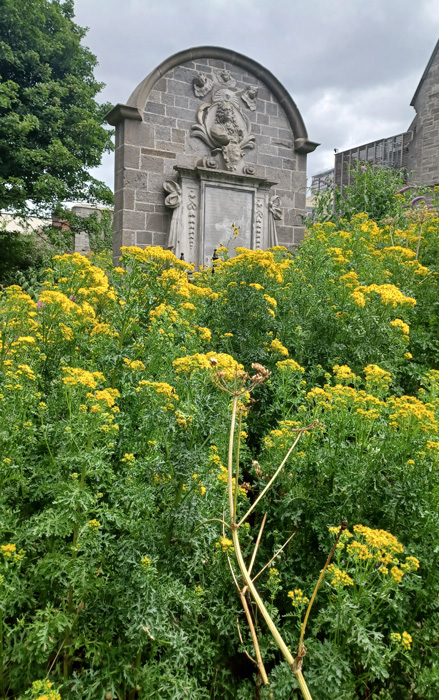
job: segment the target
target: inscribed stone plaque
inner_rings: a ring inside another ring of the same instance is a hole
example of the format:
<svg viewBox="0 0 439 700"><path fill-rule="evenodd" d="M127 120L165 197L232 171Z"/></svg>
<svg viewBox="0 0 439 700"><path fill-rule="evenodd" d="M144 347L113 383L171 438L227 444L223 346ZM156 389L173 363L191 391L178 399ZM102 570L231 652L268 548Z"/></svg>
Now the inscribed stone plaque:
<svg viewBox="0 0 439 700"><path fill-rule="evenodd" d="M215 250L221 244L228 248L230 257L235 255L234 248L240 246L252 248L253 213L254 203L254 192L233 187L220 187L207 185L204 194L204 251L203 256L204 264L208 264ZM232 232L232 223L239 228L239 236L234 236Z"/></svg>

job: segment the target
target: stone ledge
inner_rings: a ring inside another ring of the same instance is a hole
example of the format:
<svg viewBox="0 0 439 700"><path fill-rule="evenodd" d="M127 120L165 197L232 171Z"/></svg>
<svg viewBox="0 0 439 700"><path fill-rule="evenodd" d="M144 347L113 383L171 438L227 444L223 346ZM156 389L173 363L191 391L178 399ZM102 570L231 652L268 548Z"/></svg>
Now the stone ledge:
<svg viewBox="0 0 439 700"><path fill-rule="evenodd" d="M135 107L130 106L122 104L117 104L112 110L105 115L105 118L111 126L117 126L121 122L126 119L138 121L142 121L142 116L139 110Z"/></svg>
<svg viewBox="0 0 439 700"><path fill-rule="evenodd" d="M205 168L201 166L197 166L193 168L175 165L174 168L179 174L213 181L230 182L237 184L261 187L269 189L279 183L270 181L263 177L257 175L243 174L238 174L223 170Z"/></svg>

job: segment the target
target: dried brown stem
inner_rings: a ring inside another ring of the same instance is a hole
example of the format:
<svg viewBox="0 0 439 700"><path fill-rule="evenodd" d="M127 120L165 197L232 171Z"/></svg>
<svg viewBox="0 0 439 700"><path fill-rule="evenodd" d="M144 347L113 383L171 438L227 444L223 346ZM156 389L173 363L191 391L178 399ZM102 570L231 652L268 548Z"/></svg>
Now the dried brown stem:
<svg viewBox="0 0 439 700"><path fill-rule="evenodd" d="M252 570L257 553L260 543L265 524L266 523L267 513L265 513L262 521L256 542L251 561L248 570L250 575Z"/></svg>
<svg viewBox="0 0 439 700"><path fill-rule="evenodd" d="M254 582L266 569L277 557L280 554L290 541L295 535L297 531L296 529L296 531L292 533L292 534L284 544L275 554L270 560L258 573L252 580Z"/></svg>
<svg viewBox="0 0 439 700"><path fill-rule="evenodd" d="M281 652L291 668L299 685L304 700L312 700L301 669L303 656L305 652L302 644L300 650L302 655L299 662L293 657L289 648L282 637L261 598L251 578L250 572L245 563L238 534L240 525L245 521L268 490L281 470L292 451L298 442L303 432L317 426L319 421L315 421L311 426L299 429L297 437L281 464L270 481L239 523L236 522L236 505L234 497L233 478L233 465L235 426L238 402L239 397L243 395L242 389L247 381L247 375L243 380L238 390L237 385L237 372L235 372L232 411L229 439L228 462L228 480L227 489L230 514L232 536L236 560L244 581L246 591L248 590L274 638ZM255 647L259 671L262 675L263 663L259 658L260 652L252 617L245 593L238 586L229 559L229 565L245 611ZM245 390L250 391L257 385L263 383L270 374L263 366L255 363L251 367L256 370L257 374L249 379ZM226 376L218 371L216 379L217 385L229 393L233 393L227 388L222 386L219 380ZM218 363L211 358L212 367ZM254 553L251 563L252 567L256 553ZM268 683L268 679L265 674L264 682ZM226 523L222 519L223 529Z"/></svg>
<svg viewBox="0 0 439 700"><path fill-rule="evenodd" d="M287 460L300 439L303 433L312 429L316 427L319 423L316 419L313 423L308 426L298 429L297 432L298 434L296 439L291 446L286 455L273 476L258 497L253 503L249 509L246 513L241 519L237 525L238 529L242 525L259 502L267 492L281 471Z"/></svg>
<svg viewBox="0 0 439 700"><path fill-rule="evenodd" d="M244 643L241 632L238 618L236 618L237 627L238 631L239 638L242 645L244 645ZM257 662L244 648L244 652L247 657L250 661L256 665L257 665Z"/></svg>
<svg viewBox="0 0 439 700"><path fill-rule="evenodd" d="M302 432L300 432L292 445L286 455L284 459L269 482L257 498L250 507L246 513L241 519L238 524L238 528L242 525L269 489L281 471L291 453L297 444L300 439Z"/></svg>
<svg viewBox="0 0 439 700"><path fill-rule="evenodd" d="M257 553L260 543L267 516L267 513L265 513L261 524L256 542L250 563L248 570L250 576L252 570ZM247 589L246 585L243 590L243 593L245 593Z"/></svg>
<svg viewBox="0 0 439 700"><path fill-rule="evenodd" d="M421 222L419 225L419 233L417 241L416 256L416 258L414 259L418 260L420 247L421 239L422 237L423 225Z"/></svg>
<svg viewBox="0 0 439 700"><path fill-rule="evenodd" d="M234 512L237 513L237 503L239 488L239 465L240 443L241 435L242 417L242 413L243 412L239 411L238 424L238 435L236 455L235 479L234 498Z"/></svg>
<svg viewBox="0 0 439 700"><path fill-rule="evenodd" d="M245 597L245 589L241 590L235 576L229 556L227 556L229 566L235 586L238 592L246 617L249 627L257 660L255 660L246 652L245 652L249 659L253 661L258 668L265 685L269 685L268 677L263 662L255 627L247 601ZM238 620L237 620L238 631L241 643L244 644L241 633Z"/></svg>
<svg viewBox="0 0 439 700"><path fill-rule="evenodd" d="M311 609L319 588L336 548L343 530L345 530L347 526L347 521L343 520L333 546L318 580L308 606L302 626L298 647L296 661L303 658L303 640L307 623Z"/></svg>
<svg viewBox="0 0 439 700"><path fill-rule="evenodd" d="M239 591L240 598L244 609L252 638L253 644L255 650L256 658L257 659L256 664L261 674L263 681L265 685L269 685L268 677L263 663L255 628L251 614L245 595L242 591Z"/></svg>
<svg viewBox="0 0 439 700"><path fill-rule="evenodd" d="M282 654L289 664L295 676L301 690L304 700L312 700L304 678L302 673L301 666L297 666L290 650L278 630L252 581L245 563L243 557L238 533L239 527L236 523L236 514L234 510L232 481L233 477L233 453L235 424L238 396L235 396L233 402L231 424L229 440L228 469L228 489L230 513L232 524L232 535L236 559L245 583L249 590L259 610L275 640ZM299 438L304 429L301 430L294 444L297 444ZM280 470L279 468L269 485L273 482ZM293 446L288 452L287 456L292 452ZM249 510L244 518L249 516ZM282 467L286 460L285 458L281 466ZM269 489L266 486L264 493Z"/></svg>

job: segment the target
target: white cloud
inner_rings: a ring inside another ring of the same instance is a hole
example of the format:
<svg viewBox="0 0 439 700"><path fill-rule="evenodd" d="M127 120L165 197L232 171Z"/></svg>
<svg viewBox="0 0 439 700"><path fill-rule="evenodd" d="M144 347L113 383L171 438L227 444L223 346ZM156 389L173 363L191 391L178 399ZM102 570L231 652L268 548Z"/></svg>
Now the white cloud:
<svg viewBox="0 0 439 700"><path fill-rule="evenodd" d="M124 0L75 0L76 20L80 26L90 26L85 42L97 56L99 63L95 76L107 85L100 98L114 103L125 102L138 83L168 56L191 46L214 45L229 48L249 56L273 72L289 91L302 113L310 138L323 144L309 158L309 172L314 172L332 161L333 147L341 149L398 133L407 128L414 114L409 104L439 35L439 0L367 0L270 0ZM105 163L97 174L111 184L107 157Z"/></svg>

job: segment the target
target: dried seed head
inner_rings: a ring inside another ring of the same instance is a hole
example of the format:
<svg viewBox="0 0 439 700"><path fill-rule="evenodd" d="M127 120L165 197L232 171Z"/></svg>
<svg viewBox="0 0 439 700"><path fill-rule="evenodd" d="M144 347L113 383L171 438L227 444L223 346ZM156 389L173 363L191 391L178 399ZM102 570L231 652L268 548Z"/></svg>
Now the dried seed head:
<svg viewBox="0 0 439 700"><path fill-rule="evenodd" d="M252 377L251 376L251 381L256 384L259 384L263 382L270 376L271 372L262 365L258 363L253 363L251 367L258 373Z"/></svg>
<svg viewBox="0 0 439 700"><path fill-rule="evenodd" d="M386 226L391 226L397 223L397 217L391 217L389 216L383 219L382 218L382 223Z"/></svg>
<svg viewBox="0 0 439 700"><path fill-rule="evenodd" d="M423 223L429 219L432 215L427 208L425 204L419 208L410 210L406 213L408 219L414 222Z"/></svg>
<svg viewBox="0 0 439 700"><path fill-rule="evenodd" d="M261 374L257 374L251 377L250 378L251 382L255 384L258 384L263 383L264 379L264 378Z"/></svg>

